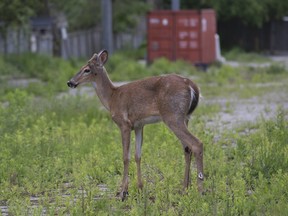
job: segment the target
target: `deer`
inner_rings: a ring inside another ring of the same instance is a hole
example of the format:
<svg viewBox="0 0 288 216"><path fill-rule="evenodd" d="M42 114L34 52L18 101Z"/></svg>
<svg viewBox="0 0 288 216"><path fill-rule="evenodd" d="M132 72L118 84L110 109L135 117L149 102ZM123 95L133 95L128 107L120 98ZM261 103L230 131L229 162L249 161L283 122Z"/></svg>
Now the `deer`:
<svg viewBox="0 0 288 216"><path fill-rule="evenodd" d="M190 79L174 74L154 76L134 81L119 86L115 86L110 79L104 66L108 59L108 50L102 50L97 54L96 52L91 58L67 83L68 87L75 88L80 84L87 83L92 83L98 97L103 105L110 113L112 119L116 124L120 130L121 134L123 151L123 162L124 168L123 173L123 177L120 189L116 196L123 200L128 196L128 172L130 160L130 142L132 130L135 132L135 158L137 173L137 186L140 191L143 187L143 183L141 175L141 151L143 140L143 128L145 125L162 121L175 135L179 140L183 146L185 161L185 167L183 187L185 192L191 184L190 170L191 162L191 157L194 155L196 161L197 173L197 189L202 195L204 178L203 169L203 143L188 131L188 123L191 115L198 105L200 95L200 91L197 85Z"/></svg>

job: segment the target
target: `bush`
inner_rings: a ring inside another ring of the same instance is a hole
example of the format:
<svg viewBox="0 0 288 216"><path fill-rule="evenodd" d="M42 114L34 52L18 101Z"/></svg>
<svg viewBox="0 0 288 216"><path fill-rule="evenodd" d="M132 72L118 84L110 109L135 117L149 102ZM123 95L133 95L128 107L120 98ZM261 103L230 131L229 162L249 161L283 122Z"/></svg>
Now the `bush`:
<svg viewBox="0 0 288 216"><path fill-rule="evenodd" d="M147 66L132 59L126 58L126 56L118 53L112 55L106 65L107 70L109 75L110 75L112 80L121 81L138 79L150 76L155 76L165 74L175 73L185 75L190 75L195 74L196 70L194 66L187 62L181 61L172 62L164 58L160 58L156 60L149 66Z"/></svg>
<svg viewBox="0 0 288 216"><path fill-rule="evenodd" d="M67 89L66 83L68 79L78 71L80 66L76 66L75 63L71 62L58 58L53 58L49 56L26 53L27 54L15 55L9 55L0 58L0 68L2 73L8 76L13 77L18 77L37 78L46 83L42 85L38 83L30 84L29 89L33 91L36 94L47 95L55 93L57 91L61 91Z"/></svg>
<svg viewBox="0 0 288 216"><path fill-rule="evenodd" d="M147 71L145 67L145 65L143 65L132 59L126 58L127 57L121 54L117 53L112 55L109 59L109 60L105 66L109 75L113 81L126 81L138 79L147 76Z"/></svg>
<svg viewBox="0 0 288 216"><path fill-rule="evenodd" d="M243 78L243 74L241 74L239 68L235 68L228 65L224 65L219 68L215 67L210 68L204 78L207 81L205 82L210 82L220 84L218 85L231 84L239 83L241 82Z"/></svg>
<svg viewBox="0 0 288 216"><path fill-rule="evenodd" d="M20 72L17 67L16 67L8 62L7 62L3 56L0 56L0 72L1 76L6 75L11 75L11 74L15 75L19 75L20 73Z"/></svg>
<svg viewBox="0 0 288 216"><path fill-rule="evenodd" d="M224 53L225 58L228 60L236 61L241 62L256 62L260 63L263 62L267 62L271 61L270 59L264 56L257 53L253 53L253 52L248 53L243 50L239 48L234 48L228 52Z"/></svg>
<svg viewBox="0 0 288 216"><path fill-rule="evenodd" d="M159 58L154 61L150 67L148 67L148 70L152 72L149 72L154 75L168 74L173 73L188 75L191 75L195 73L196 72L196 68L190 63L183 61L179 60L174 62L167 60L169 59L163 58Z"/></svg>
<svg viewBox="0 0 288 216"><path fill-rule="evenodd" d="M276 121L267 121L263 122L259 131L249 137L249 139L243 139L239 144L239 156L251 171L251 176L257 179L260 174L267 179L270 180L272 176L281 171L288 173L288 150L287 146L288 134L288 125L285 119L284 111L280 110L277 116Z"/></svg>
<svg viewBox="0 0 288 216"><path fill-rule="evenodd" d="M270 65L266 70L268 74L280 74L285 72L286 70L284 66L284 65L274 63Z"/></svg>

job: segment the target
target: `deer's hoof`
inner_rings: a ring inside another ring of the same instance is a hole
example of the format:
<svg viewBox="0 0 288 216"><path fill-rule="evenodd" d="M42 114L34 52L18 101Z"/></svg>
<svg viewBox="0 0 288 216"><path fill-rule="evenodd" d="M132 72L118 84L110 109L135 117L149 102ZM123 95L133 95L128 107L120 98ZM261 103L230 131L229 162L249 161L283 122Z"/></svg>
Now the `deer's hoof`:
<svg viewBox="0 0 288 216"><path fill-rule="evenodd" d="M123 201L127 198L129 194L128 191L120 191L122 192L118 192L116 195L117 198L121 199L121 201Z"/></svg>

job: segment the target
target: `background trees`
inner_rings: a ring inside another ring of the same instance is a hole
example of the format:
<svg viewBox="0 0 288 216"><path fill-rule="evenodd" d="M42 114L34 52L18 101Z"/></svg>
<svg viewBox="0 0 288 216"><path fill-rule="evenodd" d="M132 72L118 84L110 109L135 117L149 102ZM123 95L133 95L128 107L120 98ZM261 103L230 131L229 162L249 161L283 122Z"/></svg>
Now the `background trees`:
<svg viewBox="0 0 288 216"><path fill-rule="evenodd" d="M8 27L17 26L22 26L28 23L29 18L34 15L44 15L62 12L66 15L69 25L69 30L87 29L88 28L101 25L101 0L46 0L42 1L32 0L1 0L0 5L0 30L3 36ZM239 1L229 0L180 0L180 9L187 9L214 8L217 13L218 25L221 32L221 25L225 27L229 26L234 27L238 25L245 26L249 28L261 28L267 23L273 20L281 20L283 16L288 15L288 0L243 0ZM138 24L138 17L145 15L148 10L157 9L170 9L172 0L112 0L113 26L113 33L124 31L128 31ZM234 31L233 28L229 30Z"/></svg>
<svg viewBox="0 0 288 216"><path fill-rule="evenodd" d="M42 6L35 0L26 0L24 5L22 0L1 0L0 3L0 35L3 39L5 44L6 44L6 39L8 28L12 28L17 26L21 26L25 28L26 25L27 27L29 22L28 22L30 17L35 14L36 8L37 7L38 7L39 11Z"/></svg>
<svg viewBox="0 0 288 216"><path fill-rule="evenodd" d="M69 29L74 30L89 28L94 26L101 25L101 0L64 0L60 1L54 0L50 0L51 5L54 10L63 11L67 17L69 24ZM115 33L123 31L132 28L136 25L138 20L137 17L138 17L144 14L148 11L149 7L146 1L142 0L112 0L113 29Z"/></svg>
<svg viewBox="0 0 288 216"><path fill-rule="evenodd" d="M217 13L217 17L220 22L231 20L239 19L241 23L247 25L251 25L259 27L263 25L267 21L278 19L282 19L283 16L288 15L288 0L240 0L242 1L227 0L180 0L181 4L181 9L191 9L214 8ZM169 8L171 0L153 0L156 2L161 2L162 8Z"/></svg>

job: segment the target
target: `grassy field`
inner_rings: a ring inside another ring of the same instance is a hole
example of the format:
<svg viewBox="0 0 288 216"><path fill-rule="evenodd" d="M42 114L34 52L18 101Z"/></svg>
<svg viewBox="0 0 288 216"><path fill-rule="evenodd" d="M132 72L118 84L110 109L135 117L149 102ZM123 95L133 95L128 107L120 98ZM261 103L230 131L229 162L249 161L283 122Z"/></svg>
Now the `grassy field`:
<svg viewBox="0 0 288 216"><path fill-rule="evenodd" d="M138 193L136 185L136 166L131 159L129 197L124 203L115 198L122 176L122 148L118 129L112 122L108 113L102 109L96 96L63 94L59 97L60 92L68 92L66 82L79 68L84 61L65 61L42 56L17 56L0 57L0 150L0 207L3 215L187 215L285 215L288 211L288 126L287 119L288 111L284 103L279 102L279 106L270 119L263 118L248 124L235 125L220 131L212 126L208 126L223 110L223 106L216 104L208 104L210 100L226 98L224 112L233 113L233 107L228 100L252 99L257 98L264 101L273 101L279 94L288 97L288 72L279 64L263 68L220 66L211 66L207 72L199 71L187 63L181 62L171 63L162 58L148 67L137 63L134 59L126 59L124 55L115 54L108 62L107 68L113 80L129 80L157 74L174 72L191 77L199 84L206 102L201 103L192 117L189 127L192 132L201 139L204 144L205 195L197 194L195 167L192 172L193 184L186 194L181 193L184 170L184 157L181 145L174 135L162 124L145 126L142 162L144 190ZM39 82L16 88L9 86L9 80L17 78L32 78L39 78ZM268 104L266 112L270 111Z"/></svg>

